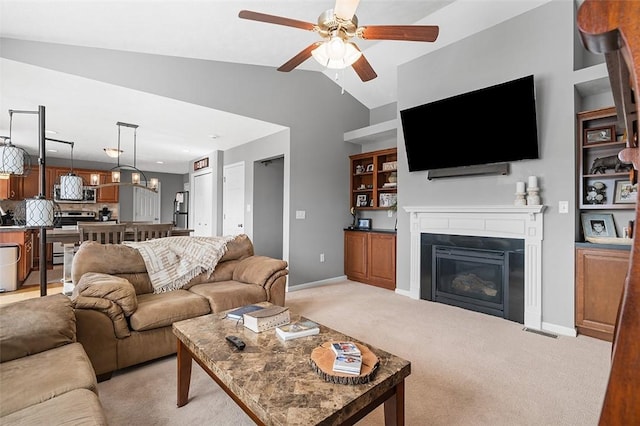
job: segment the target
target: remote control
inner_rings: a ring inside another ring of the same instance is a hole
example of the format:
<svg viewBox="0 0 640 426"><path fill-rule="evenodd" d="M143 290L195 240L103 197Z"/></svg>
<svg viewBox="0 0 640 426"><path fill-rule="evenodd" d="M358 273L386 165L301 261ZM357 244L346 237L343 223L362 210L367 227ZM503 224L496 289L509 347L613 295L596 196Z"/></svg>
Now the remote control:
<svg viewBox="0 0 640 426"><path fill-rule="evenodd" d="M239 350L243 350L245 347L245 343L239 338L236 336L230 335L225 338L231 343Z"/></svg>

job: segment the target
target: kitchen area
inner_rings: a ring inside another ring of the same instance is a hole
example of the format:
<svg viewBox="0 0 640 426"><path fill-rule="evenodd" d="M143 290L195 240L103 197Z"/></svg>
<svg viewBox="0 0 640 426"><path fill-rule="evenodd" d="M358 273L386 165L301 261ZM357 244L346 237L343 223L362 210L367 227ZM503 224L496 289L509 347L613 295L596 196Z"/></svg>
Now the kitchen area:
<svg viewBox="0 0 640 426"><path fill-rule="evenodd" d="M131 187L122 188L127 198L121 203L121 187L117 185L95 187L99 184L112 181L110 171L86 169L75 169L74 173L82 178L83 182L81 200L62 200L59 183L60 177L69 173L69 168L53 167L46 167L46 178L49 183L45 196L56 201L55 216L55 227L46 231L47 249L47 276L55 276L58 282L70 281L72 255L80 246L80 238L77 227L78 223L132 223L132 212L122 216L120 209L133 210L134 196ZM29 277L31 273L40 269L40 228L30 229L22 226L13 219L14 211L28 199L36 197L38 193L38 166L26 176L0 176L0 292L12 291L20 288L28 278L29 284L38 272ZM183 176L175 175L166 179L169 189L180 189L167 195L174 199L165 201L160 207L164 211L148 222L163 223L173 222L174 228L172 235L191 235L188 225L188 191L181 190ZM172 185L171 177L177 181ZM160 220L166 217L170 220ZM132 239L131 232L127 232Z"/></svg>

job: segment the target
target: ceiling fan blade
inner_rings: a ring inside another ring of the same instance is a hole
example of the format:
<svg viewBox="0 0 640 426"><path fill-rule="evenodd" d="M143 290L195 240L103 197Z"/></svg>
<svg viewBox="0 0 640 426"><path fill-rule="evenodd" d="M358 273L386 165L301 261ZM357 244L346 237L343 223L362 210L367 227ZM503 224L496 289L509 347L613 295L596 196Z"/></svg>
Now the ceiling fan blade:
<svg viewBox="0 0 640 426"><path fill-rule="evenodd" d="M411 41L432 42L437 39L439 32L439 26L424 26L402 25L382 25L380 26L370 26L362 27L361 37L364 39L373 40L398 40Z"/></svg>
<svg viewBox="0 0 640 426"><path fill-rule="evenodd" d="M287 72L291 71L310 57L312 56L312 51L322 44L322 42L315 42L310 45L304 49L276 70L283 72Z"/></svg>
<svg viewBox="0 0 640 426"><path fill-rule="evenodd" d="M263 22L298 28L313 31L315 25L312 23L283 17L245 10L241 10L238 15L240 18Z"/></svg>
<svg viewBox="0 0 640 426"><path fill-rule="evenodd" d="M370 64L367 60L363 54L352 66L354 70L358 75L363 82L366 82L376 78L377 75Z"/></svg>
<svg viewBox="0 0 640 426"><path fill-rule="evenodd" d="M358 6L360 0L336 0L334 8L334 15L339 18L345 20L351 20Z"/></svg>

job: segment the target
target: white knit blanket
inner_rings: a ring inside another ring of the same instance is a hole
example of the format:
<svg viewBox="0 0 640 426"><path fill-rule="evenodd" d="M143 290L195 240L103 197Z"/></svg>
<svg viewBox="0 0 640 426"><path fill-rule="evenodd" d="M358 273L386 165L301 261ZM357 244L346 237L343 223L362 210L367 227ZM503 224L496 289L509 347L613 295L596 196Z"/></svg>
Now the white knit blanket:
<svg viewBox="0 0 640 426"><path fill-rule="evenodd" d="M188 283L192 279L205 271L210 276L218 262L227 251L226 243L234 238L234 236L212 237L176 236L155 239L141 242L123 242L123 244L137 249L144 260L149 277L155 293L159 293L179 289Z"/></svg>

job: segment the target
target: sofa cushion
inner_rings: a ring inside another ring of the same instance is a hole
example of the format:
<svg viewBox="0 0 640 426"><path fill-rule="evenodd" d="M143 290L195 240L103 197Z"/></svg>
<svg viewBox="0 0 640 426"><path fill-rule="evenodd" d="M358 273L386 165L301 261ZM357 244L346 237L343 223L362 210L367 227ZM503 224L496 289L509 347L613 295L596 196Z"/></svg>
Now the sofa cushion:
<svg viewBox="0 0 640 426"><path fill-rule="evenodd" d="M138 295L138 309L130 316L130 325L133 330L138 331L148 330L171 325L174 322L203 315L210 313L210 307L207 300L189 291L181 289L162 293Z"/></svg>
<svg viewBox="0 0 640 426"><path fill-rule="evenodd" d="M95 373L89 359L80 343L71 343L60 347L10 361L0 364L0 416L4 416L22 409L45 401L76 389L84 388L97 393L97 383Z"/></svg>
<svg viewBox="0 0 640 426"><path fill-rule="evenodd" d="M229 309L249 304L265 301L267 300L267 295L265 290L262 286L253 284L247 284L233 280L195 285L188 290L204 297L209 301L212 313L217 313Z"/></svg>
<svg viewBox="0 0 640 426"><path fill-rule="evenodd" d="M71 343L76 341L76 321L70 298L61 294L58 294L20 301L0 306L0 362L8 361L34 354Z"/></svg>
<svg viewBox="0 0 640 426"><path fill-rule="evenodd" d="M264 285L268 278L277 271L285 269L288 266L286 261L263 256L251 256L240 261L236 267L233 274L233 280L253 284Z"/></svg>
<svg viewBox="0 0 640 426"><path fill-rule="evenodd" d="M120 244L103 244L93 241L85 241L81 245L74 257L72 265L72 280L74 284L77 284L84 273L91 272L100 272L112 275L130 273L142 273L146 272L146 267L142 257L136 249Z"/></svg>
<svg viewBox="0 0 640 426"><path fill-rule="evenodd" d="M90 390L84 389L76 389L43 402L12 413L1 419L1 423L5 425L22 426L44 425L95 426L103 426L108 424L104 414L102 406L96 394Z"/></svg>

